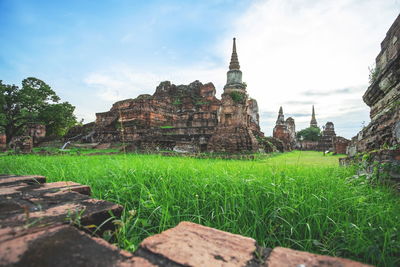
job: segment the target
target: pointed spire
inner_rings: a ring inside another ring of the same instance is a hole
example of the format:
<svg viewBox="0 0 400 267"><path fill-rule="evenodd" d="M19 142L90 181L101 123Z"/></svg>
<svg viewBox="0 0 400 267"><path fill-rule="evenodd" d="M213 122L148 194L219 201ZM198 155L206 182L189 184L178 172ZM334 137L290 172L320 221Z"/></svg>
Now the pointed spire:
<svg viewBox="0 0 400 267"><path fill-rule="evenodd" d="M238 60L238 56L236 50L236 38L233 38L233 48L232 52L231 61L229 66L229 70L239 70L240 68L239 62Z"/></svg>
<svg viewBox="0 0 400 267"><path fill-rule="evenodd" d="M314 104L312 107L312 116L310 124L310 127L318 127L315 115Z"/></svg>
<svg viewBox="0 0 400 267"><path fill-rule="evenodd" d="M279 110L278 119L277 117L276 125L284 125L285 123L283 112L283 110L282 105Z"/></svg>

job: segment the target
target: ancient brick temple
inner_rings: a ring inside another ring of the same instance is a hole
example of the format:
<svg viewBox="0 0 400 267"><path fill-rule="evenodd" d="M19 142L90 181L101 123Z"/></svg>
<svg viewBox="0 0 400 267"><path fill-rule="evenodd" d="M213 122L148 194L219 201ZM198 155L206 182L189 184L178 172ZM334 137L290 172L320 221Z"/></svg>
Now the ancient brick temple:
<svg viewBox="0 0 400 267"><path fill-rule="evenodd" d="M333 139L333 151L338 154L345 154L347 153L347 149L351 141L343 137L339 136L335 136Z"/></svg>
<svg viewBox="0 0 400 267"><path fill-rule="evenodd" d="M295 121L292 117L287 118L285 122L282 106L280 107L276 124L273 130L273 137L282 141L284 146L284 151L288 151L292 150L295 146L296 142Z"/></svg>
<svg viewBox="0 0 400 267"><path fill-rule="evenodd" d="M208 146L208 151L225 152L248 151L254 152L258 151L258 143L250 127L250 123L257 128L258 126L258 108L255 109L256 102L253 100L249 101L246 89L246 85L242 82L242 74L240 67L236 50L236 43L234 37L233 42L233 50L229 67L229 71L227 73L227 82L224 88L224 93L222 94L221 107L218 116L218 125L213 135L209 141Z"/></svg>
<svg viewBox="0 0 400 267"><path fill-rule="evenodd" d="M388 176L392 179L400 183L400 85L400 14L390 28L381 44L381 50L376 59L376 66L370 77L371 83L363 97L364 102L370 107L370 114L371 122L353 138L348 150L348 156L354 156L358 153L369 153L368 159L370 164L363 164L366 166L370 166L369 170L377 169L372 166L377 162L381 164L377 172L381 171L383 175Z"/></svg>
<svg viewBox="0 0 400 267"><path fill-rule="evenodd" d="M381 44L381 50L376 59L376 65L375 69L371 75L371 83L363 97L364 102L370 107L370 115L371 121L369 125L359 132L357 136L353 138L352 143L349 149L349 154L353 155L358 152L370 151L387 147L394 147L400 143L400 50L400 14L390 28Z"/></svg>
<svg viewBox="0 0 400 267"><path fill-rule="evenodd" d="M216 89L212 83L203 84L197 80L191 84L177 86L168 81L161 82L153 95L141 95L134 99L128 99L114 103L110 111L96 114L96 123L91 137L98 142L123 142L130 143L132 149L147 150L172 150L180 152L202 152L206 151L223 152L241 152L258 150L258 143L255 136L264 136L260 130L258 108L256 100L249 98L246 91L246 86L243 82L236 50L236 43L234 38L232 55L226 82L221 101L215 97Z"/></svg>
<svg viewBox="0 0 400 267"><path fill-rule="evenodd" d="M33 144L37 144L38 143L45 138L46 134L46 126L42 124L32 123L31 123L27 125L27 129L25 135L28 136L32 137Z"/></svg>
<svg viewBox="0 0 400 267"><path fill-rule="evenodd" d="M283 141L286 146L290 146L293 148L304 150L324 151L328 151L340 154L345 154L350 141L345 138L340 136L336 136L333 122L327 122L323 128L319 141L301 140L296 139L294 124L294 120L292 118L288 118L284 123L283 116L283 112L281 107L279 114L277 122L273 133L275 137ZM310 126L311 127L319 128L317 123L314 106L312 106L312 113L311 117ZM290 138L287 137L290 132Z"/></svg>
<svg viewBox="0 0 400 267"><path fill-rule="evenodd" d="M318 150L321 151L332 151L334 146L333 142L336 135L334 128L334 124L331 122L327 122L323 128L323 130L320 139L318 143Z"/></svg>

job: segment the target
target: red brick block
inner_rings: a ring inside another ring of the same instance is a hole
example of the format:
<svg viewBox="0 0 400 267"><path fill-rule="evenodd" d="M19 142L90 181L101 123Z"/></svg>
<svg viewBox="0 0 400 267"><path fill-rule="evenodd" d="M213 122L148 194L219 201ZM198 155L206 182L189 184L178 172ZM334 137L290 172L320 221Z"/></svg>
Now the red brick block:
<svg viewBox="0 0 400 267"><path fill-rule="evenodd" d="M22 236L6 242L0 243L0 266L32 266L49 267L57 266L61 267L82 266L102 266L107 267L111 266L124 267L138 267L136 266L150 267L155 266L144 258L135 257L130 253L123 251L101 239L92 237L70 226L59 226L46 229L46 230Z"/></svg>
<svg viewBox="0 0 400 267"><path fill-rule="evenodd" d="M122 212L122 206L106 201L92 199L85 195L70 191L61 191L59 192L46 192L42 194L25 196L20 198L2 199L0 207L0 241L20 236L28 232L36 231L34 228L40 229L44 227L70 223L80 224L82 226L94 225L98 226L102 225L102 230L97 232L115 228L111 221L103 225L102 224L111 217L110 213L114 214L118 218Z"/></svg>
<svg viewBox="0 0 400 267"><path fill-rule="evenodd" d="M33 195L36 193L54 192L61 191L72 191L87 195L90 195L90 187L88 186L79 184L74 182L66 181L62 181L58 182L41 184L28 185L24 183L16 184L5 186L0 186L0 200L2 196L3 197L18 197L24 194Z"/></svg>
<svg viewBox="0 0 400 267"><path fill-rule="evenodd" d="M8 185L24 183L27 184L41 184L46 182L46 178L44 176L32 175L26 176L6 175L0 175L0 186L4 186Z"/></svg>
<svg viewBox="0 0 400 267"><path fill-rule="evenodd" d="M328 267L365 267L372 266L350 260L341 258L327 256L314 254L306 252L293 250L291 249L280 247L275 247L272 251L266 262L265 266L270 267L307 267L311 266Z"/></svg>
<svg viewBox="0 0 400 267"><path fill-rule="evenodd" d="M135 254L138 255L144 255L149 261L162 263L171 262L176 265L177 264L188 266L245 266L253 259L256 248L256 243L254 239L248 238L196 224L188 222L181 222L178 226L148 238L142 242L139 249Z"/></svg>

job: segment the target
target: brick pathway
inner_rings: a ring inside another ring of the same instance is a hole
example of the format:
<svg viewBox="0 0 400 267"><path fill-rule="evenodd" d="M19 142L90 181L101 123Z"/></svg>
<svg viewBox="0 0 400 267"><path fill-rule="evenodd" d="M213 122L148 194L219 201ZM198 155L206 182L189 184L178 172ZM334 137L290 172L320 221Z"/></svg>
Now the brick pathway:
<svg viewBox="0 0 400 267"><path fill-rule="evenodd" d="M321 266L340 267L353 266L357 267L368 266L360 263L344 259L312 254L279 247L272 249L260 248L253 239L188 222L181 222L178 226L146 239L141 243L139 249L133 254L119 249L102 239L90 235L74 226L80 225L81 229L91 225L102 226L97 230L98 234L105 230L112 229L112 216L119 217L122 211L122 206L109 202L90 198L90 187L71 182L45 183L46 179L42 176L24 176L0 175L0 266L110 266L238 266L287 266L302 267Z"/></svg>

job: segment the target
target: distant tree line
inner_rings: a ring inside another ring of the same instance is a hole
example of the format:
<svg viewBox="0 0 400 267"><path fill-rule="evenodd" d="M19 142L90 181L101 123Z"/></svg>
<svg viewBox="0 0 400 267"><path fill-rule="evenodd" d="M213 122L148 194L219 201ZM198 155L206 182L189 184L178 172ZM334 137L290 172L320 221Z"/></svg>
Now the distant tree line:
<svg viewBox="0 0 400 267"><path fill-rule="evenodd" d="M319 140L321 136L321 132L319 127L310 127L297 132L297 138L301 140L310 141L317 141Z"/></svg>
<svg viewBox="0 0 400 267"><path fill-rule="evenodd" d="M77 122L76 118L73 113L76 107L67 102L60 102L60 97L52 90L50 86L41 80L33 77L23 79L21 87L5 84L0 80L0 131L6 134L8 144L14 136L23 135L29 123L42 124L46 126L46 136L51 137L58 138L64 135L70 127L74 126Z"/></svg>

